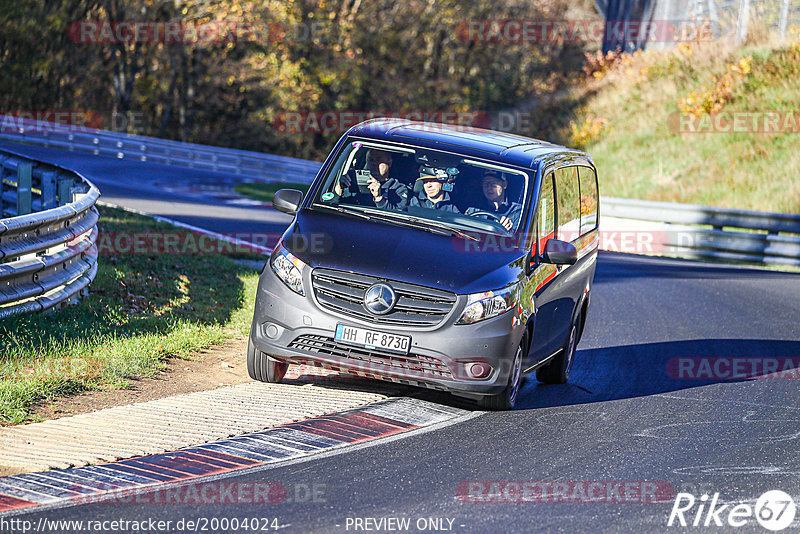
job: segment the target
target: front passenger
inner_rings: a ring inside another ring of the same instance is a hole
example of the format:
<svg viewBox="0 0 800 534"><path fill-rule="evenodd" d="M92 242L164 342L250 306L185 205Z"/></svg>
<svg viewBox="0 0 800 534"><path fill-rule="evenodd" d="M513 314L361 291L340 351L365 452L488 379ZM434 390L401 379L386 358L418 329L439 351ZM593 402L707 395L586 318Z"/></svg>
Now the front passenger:
<svg viewBox="0 0 800 534"><path fill-rule="evenodd" d="M409 206L414 207L420 207L456 213L460 213L460 210L453 204L447 191L444 191L444 185L433 168L426 166L421 166L419 172L419 177L416 181L421 181L423 185L423 190L418 197L413 197L410 201Z"/></svg>

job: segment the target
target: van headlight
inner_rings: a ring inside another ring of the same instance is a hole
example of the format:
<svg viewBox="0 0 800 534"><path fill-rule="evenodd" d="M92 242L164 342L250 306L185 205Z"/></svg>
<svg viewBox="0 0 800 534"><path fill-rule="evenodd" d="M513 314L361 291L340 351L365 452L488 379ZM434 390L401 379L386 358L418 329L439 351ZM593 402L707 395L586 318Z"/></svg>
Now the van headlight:
<svg viewBox="0 0 800 534"><path fill-rule="evenodd" d="M291 289L297 293L304 296L304 291L302 277L302 271L306 264L294 256L280 243L276 248L271 259L271 266L276 275Z"/></svg>
<svg viewBox="0 0 800 534"><path fill-rule="evenodd" d="M498 290L472 294L467 296L467 304L464 310L456 324L470 324L497 316L507 311L513 307L515 302L515 293L519 284L517 284Z"/></svg>

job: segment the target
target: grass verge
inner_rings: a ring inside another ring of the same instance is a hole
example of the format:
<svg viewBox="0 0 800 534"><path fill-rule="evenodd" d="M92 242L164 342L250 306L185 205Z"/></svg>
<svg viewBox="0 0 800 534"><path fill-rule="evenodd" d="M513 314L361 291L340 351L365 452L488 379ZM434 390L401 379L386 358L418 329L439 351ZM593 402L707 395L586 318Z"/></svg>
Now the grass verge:
<svg viewBox="0 0 800 534"><path fill-rule="evenodd" d="M302 191L305 196L311 184L293 183L239 183L234 188L235 192L245 197L264 202L271 203L275 192L281 189L294 189Z"/></svg>
<svg viewBox="0 0 800 534"><path fill-rule="evenodd" d="M751 44L740 48L732 48L722 43L683 44L667 51L654 50L618 58L600 69L582 88L569 143L584 148L594 156L599 171L602 195L792 213L800 213L800 149L800 113L796 104L800 101L800 45ZM790 113L792 119L779 131L763 126L763 119L769 112ZM682 133L692 129L684 124L710 124L715 127L702 129L700 133ZM730 117L737 113L743 121L734 123ZM751 126L751 117L761 121L757 126Z"/></svg>
<svg viewBox="0 0 800 534"><path fill-rule="evenodd" d="M181 253L138 254L101 246L98 272L89 295L77 304L49 314L23 315L0 321L0 426L28 421L31 406L39 402L92 389L117 389L129 387L129 379L154 376L170 357L186 358L196 351L249 331L258 276L257 272L234 261L235 256L256 259L259 255L247 253L202 253L196 249ZM100 207L100 244L105 236L175 234L176 227L121 210ZM194 239L182 242L199 243L199 234L193 234Z"/></svg>

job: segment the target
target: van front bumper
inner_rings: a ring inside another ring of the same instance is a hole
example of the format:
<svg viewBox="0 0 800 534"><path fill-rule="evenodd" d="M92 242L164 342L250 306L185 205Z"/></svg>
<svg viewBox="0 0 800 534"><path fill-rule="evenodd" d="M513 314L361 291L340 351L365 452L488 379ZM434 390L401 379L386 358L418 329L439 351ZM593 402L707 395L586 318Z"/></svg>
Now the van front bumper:
<svg viewBox="0 0 800 534"><path fill-rule="evenodd" d="M501 392L508 384L513 356L525 330L514 308L496 317L468 325L455 325L466 304L466 297L460 295L452 309L438 325L431 327L414 327L377 324L335 313L321 307L312 293L309 268L304 274L305 295L299 295L282 283L267 265L259 280L250 338L256 348L276 359L291 363L305 363L366 377L445 391L472 398ZM405 355L342 344L335 341L334 336L337 324L341 324L411 337L409 354ZM484 378L471 378L466 369L469 363L487 363L493 370Z"/></svg>

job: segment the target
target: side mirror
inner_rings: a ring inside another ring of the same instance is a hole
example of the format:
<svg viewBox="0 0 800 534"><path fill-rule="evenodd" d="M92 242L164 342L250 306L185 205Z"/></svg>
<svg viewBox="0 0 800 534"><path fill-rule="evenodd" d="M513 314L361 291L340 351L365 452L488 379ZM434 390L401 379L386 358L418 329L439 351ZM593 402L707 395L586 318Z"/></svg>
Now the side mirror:
<svg viewBox="0 0 800 534"><path fill-rule="evenodd" d="M530 276L534 272L536 264L535 263L535 258L532 252L528 251L524 259L525 275Z"/></svg>
<svg viewBox="0 0 800 534"><path fill-rule="evenodd" d="M577 261L577 250L575 246L567 242L555 239L549 239L546 244L542 258L544 263L560 265L568 264L573 266Z"/></svg>
<svg viewBox="0 0 800 534"><path fill-rule="evenodd" d="M301 191L289 189L282 189L277 191L274 195L272 203L273 207L278 211L291 215L295 215L299 208L303 195Z"/></svg>

